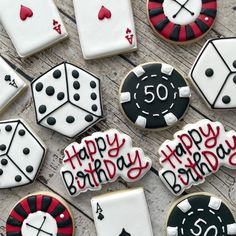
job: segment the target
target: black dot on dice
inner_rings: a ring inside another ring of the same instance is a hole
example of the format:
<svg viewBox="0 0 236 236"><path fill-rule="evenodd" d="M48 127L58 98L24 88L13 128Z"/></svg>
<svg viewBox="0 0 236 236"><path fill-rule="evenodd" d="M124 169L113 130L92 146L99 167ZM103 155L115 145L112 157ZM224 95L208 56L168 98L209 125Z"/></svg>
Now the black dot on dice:
<svg viewBox="0 0 236 236"><path fill-rule="evenodd" d="M11 125L7 125L5 128L6 131L9 132L12 130L12 126Z"/></svg>
<svg viewBox="0 0 236 236"><path fill-rule="evenodd" d="M233 81L236 85L236 74L233 79Z"/></svg>
<svg viewBox="0 0 236 236"><path fill-rule="evenodd" d="M74 100L77 101L81 100L80 99L80 95L76 93L74 96Z"/></svg>
<svg viewBox="0 0 236 236"><path fill-rule="evenodd" d="M41 114L44 114L45 113L47 109L45 105L41 105L38 110L39 110L40 115Z"/></svg>
<svg viewBox="0 0 236 236"><path fill-rule="evenodd" d="M53 76L55 79L59 79L61 76L61 71L60 70L56 70L53 72Z"/></svg>
<svg viewBox="0 0 236 236"><path fill-rule="evenodd" d="M53 96L55 92L55 90L52 86L48 86L46 89L46 94L49 96Z"/></svg>
<svg viewBox="0 0 236 236"><path fill-rule="evenodd" d="M76 119L72 116L68 116L66 119L66 122L70 124L74 122L75 120Z"/></svg>
<svg viewBox="0 0 236 236"><path fill-rule="evenodd" d="M96 82L95 81L91 81L90 84L91 89L92 88L96 88Z"/></svg>
<svg viewBox="0 0 236 236"><path fill-rule="evenodd" d="M25 134L25 130L21 129L21 131L20 129L18 133L20 136L24 136Z"/></svg>
<svg viewBox="0 0 236 236"><path fill-rule="evenodd" d="M97 97L96 93L92 93L91 95L91 99L94 100L98 99L97 98Z"/></svg>
<svg viewBox="0 0 236 236"><path fill-rule="evenodd" d="M223 103L225 104L229 104L231 102L231 98L228 96L224 96L222 99Z"/></svg>
<svg viewBox="0 0 236 236"><path fill-rule="evenodd" d="M24 154L27 155L30 153L30 149L28 148L24 148L23 151Z"/></svg>
<svg viewBox="0 0 236 236"><path fill-rule="evenodd" d="M52 117L50 117L47 119L47 123L52 126L56 124L56 119Z"/></svg>
<svg viewBox="0 0 236 236"><path fill-rule="evenodd" d="M59 94L58 92L57 98L59 101L63 100L65 96L66 95L62 92L60 92Z"/></svg>
<svg viewBox="0 0 236 236"><path fill-rule="evenodd" d="M43 89L43 83L40 82L36 84L36 91L39 92Z"/></svg>
<svg viewBox="0 0 236 236"><path fill-rule="evenodd" d="M33 170L33 166L30 166L30 165L26 167L26 171L29 173L33 172L34 168Z"/></svg>
<svg viewBox="0 0 236 236"><path fill-rule="evenodd" d="M236 59L233 63L234 68L236 68Z"/></svg>
<svg viewBox="0 0 236 236"><path fill-rule="evenodd" d="M77 81L76 80L73 84L74 89L78 90L80 87L80 83Z"/></svg>
<svg viewBox="0 0 236 236"><path fill-rule="evenodd" d="M205 75L208 77L211 77L215 74L214 73L213 69L210 68L205 71Z"/></svg>
<svg viewBox="0 0 236 236"><path fill-rule="evenodd" d="M97 105L92 105L92 109L93 111L97 111L98 108Z"/></svg>
<svg viewBox="0 0 236 236"><path fill-rule="evenodd" d="M5 151L6 149L6 145L2 144L1 146L0 144L0 149L1 151Z"/></svg>
<svg viewBox="0 0 236 236"><path fill-rule="evenodd" d="M77 70L73 70L72 72L72 76L76 79L79 78L79 72Z"/></svg>
<svg viewBox="0 0 236 236"><path fill-rule="evenodd" d="M93 120L93 116L91 115L87 115L85 118L86 121L88 122L92 122Z"/></svg>
<svg viewBox="0 0 236 236"><path fill-rule="evenodd" d="M9 163L8 162L7 159L2 159L1 162L2 165L5 166Z"/></svg>
<svg viewBox="0 0 236 236"><path fill-rule="evenodd" d="M3 170L1 168L0 171L0 177L3 173Z"/></svg>
<svg viewBox="0 0 236 236"><path fill-rule="evenodd" d="M15 181L17 182L21 182L22 178L20 175L16 175L18 176L15 176Z"/></svg>

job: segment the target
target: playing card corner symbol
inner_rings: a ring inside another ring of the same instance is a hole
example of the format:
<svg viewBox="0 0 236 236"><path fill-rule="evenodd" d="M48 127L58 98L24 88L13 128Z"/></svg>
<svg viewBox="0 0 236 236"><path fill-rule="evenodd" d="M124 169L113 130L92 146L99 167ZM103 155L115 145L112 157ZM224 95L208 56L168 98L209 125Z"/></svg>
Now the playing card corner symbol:
<svg viewBox="0 0 236 236"><path fill-rule="evenodd" d="M133 35L131 30L132 29L128 28L126 30L126 36L125 37L128 41L131 46L133 43L133 39L134 35Z"/></svg>
<svg viewBox="0 0 236 236"><path fill-rule="evenodd" d="M23 5L21 5L20 12L20 18L23 22L24 21L29 17L32 17L33 16L33 12L30 8Z"/></svg>
<svg viewBox="0 0 236 236"><path fill-rule="evenodd" d="M102 6L98 14L98 18L99 20L103 20L105 18L110 19L112 15L110 10L103 6Z"/></svg>
<svg viewBox="0 0 236 236"><path fill-rule="evenodd" d="M129 233L123 228L121 234L120 232L119 236L131 236L131 234Z"/></svg>

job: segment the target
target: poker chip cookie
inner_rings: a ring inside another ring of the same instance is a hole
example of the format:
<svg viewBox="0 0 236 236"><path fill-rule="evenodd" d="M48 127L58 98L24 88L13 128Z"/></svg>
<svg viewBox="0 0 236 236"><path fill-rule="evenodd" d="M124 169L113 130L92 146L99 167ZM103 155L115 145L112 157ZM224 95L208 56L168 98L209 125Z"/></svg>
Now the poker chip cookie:
<svg viewBox="0 0 236 236"><path fill-rule="evenodd" d="M167 236L182 236L180 235L189 236L221 236L236 235L236 224L233 215L228 207L222 200L215 196L207 193L198 193L192 194L186 196L175 203L170 212L167 222Z"/></svg>
<svg viewBox="0 0 236 236"><path fill-rule="evenodd" d="M153 62L138 66L128 73L123 82L120 88L120 99L121 109L124 115L135 125L140 128L152 130L158 130L167 128L177 123L185 114L189 106L191 93L188 84L180 73L174 67L163 63Z"/></svg>
<svg viewBox="0 0 236 236"><path fill-rule="evenodd" d="M151 25L155 32L163 38L169 41L182 44L190 42L202 37L211 29L215 21L217 13L217 0L148 0L148 17Z"/></svg>
<svg viewBox="0 0 236 236"><path fill-rule="evenodd" d="M55 195L50 193L36 193L32 195L29 195L19 201L15 207L12 210L7 220L6 227L6 235L9 236L59 236L73 236L74 226L72 215L70 211L62 199Z"/></svg>

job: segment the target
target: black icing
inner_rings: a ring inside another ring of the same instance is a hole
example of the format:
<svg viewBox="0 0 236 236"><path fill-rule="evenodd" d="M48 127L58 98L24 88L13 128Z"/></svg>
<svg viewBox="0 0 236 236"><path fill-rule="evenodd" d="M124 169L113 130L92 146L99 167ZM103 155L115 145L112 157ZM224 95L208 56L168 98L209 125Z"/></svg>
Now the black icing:
<svg viewBox="0 0 236 236"><path fill-rule="evenodd" d="M73 70L72 72L72 76L76 79L79 78L79 72L77 70Z"/></svg>
<svg viewBox="0 0 236 236"><path fill-rule="evenodd" d="M7 132L11 132L12 130L12 126L11 125L7 125L5 128L5 129Z"/></svg>
<svg viewBox="0 0 236 236"><path fill-rule="evenodd" d="M65 207L61 204L60 203L58 204L57 205L53 210L51 213L51 214L54 218L61 214L65 211Z"/></svg>
<svg viewBox="0 0 236 236"><path fill-rule="evenodd" d="M25 130L21 129L21 131L20 129L18 133L20 136L24 136L25 134Z"/></svg>
<svg viewBox="0 0 236 236"><path fill-rule="evenodd" d="M49 96L53 96L55 92L55 90L52 86L48 86L46 89L46 94Z"/></svg>
<svg viewBox="0 0 236 236"><path fill-rule="evenodd" d="M57 69L57 71L56 69L53 73L53 77L56 79L60 78L61 76L61 71Z"/></svg>
<svg viewBox="0 0 236 236"><path fill-rule="evenodd" d="M28 155L30 153L30 149L29 148L25 148L24 147L23 152L24 155Z"/></svg>
<svg viewBox="0 0 236 236"><path fill-rule="evenodd" d="M90 83L90 87L94 89L95 87L96 89L96 82L95 81L91 81Z"/></svg>
<svg viewBox="0 0 236 236"><path fill-rule="evenodd" d="M205 71L205 75L208 77L212 77L214 74L214 70L210 68L209 68Z"/></svg>
<svg viewBox="0 0 236 236"><path fill-rule="evenodd" d="M48 196L43 196L42 199L41 209L43 212L47 212L48 208L50 205L52 201L52 197Z"/></svg>
<svg viewBox="0 0 236 236"><path fill-rule="evenodd" d="M79 101L80 99L80 95L76 93L75 95L74 93L74 99L75 101Z"/></svg>
<svg viewBox="0 0 236 236"><path fill-rule="evenodd" d="M29 196L27 199L28 204L30 209L30 212L33 213L37 211L36 202L36 196L35 195L33 196Z"/></svg>
<svg viewBox="0 0 236 236"><path fill-rule="evenodd" d="M56 124L56 119L52 117L50 117L47 119L47 123L52 126Z"/></svg>
<svg viewBox="0 0 236 236"><path fill-rule="evenodd" d="M65 96L64 92L60 92L59 94L58 92L57 98L59 101L63 100Z"/></svg>
<svg viewBox="0 0 236 236"><path fill-rule="evenodd" d="M76 119L72 116L68 116L66 119L66 122L70 124L74 122L75 120Z"/></svg>
<svg viewBox="0 0 236 236"><path fill-rule="evenodd" d="M85 118L86 121L88 122L92 122L93 120L93 116L91 115L87 115Z"/></svg>
<svg viewBox="0 0 236 236"><path fill-rule="evenodd" d="M79 88L80 90L80 83L77 81L76 80L73 84L74 89L78 90Z"/></svg>
<svg viewBox="0 0 236 236"><path fill-rule="evenodd" d="M231 102L231 98L230 97L226 95L226 97L225 95L222 99L222 102L225 104L229 104Z"/></svg>

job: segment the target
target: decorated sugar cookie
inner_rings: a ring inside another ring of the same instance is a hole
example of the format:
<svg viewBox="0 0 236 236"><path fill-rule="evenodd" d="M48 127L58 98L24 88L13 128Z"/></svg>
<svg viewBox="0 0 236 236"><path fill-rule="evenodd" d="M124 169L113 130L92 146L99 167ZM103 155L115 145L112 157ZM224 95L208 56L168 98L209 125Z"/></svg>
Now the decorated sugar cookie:
<svg viewBox="0 0 236 236"><path fill-rule="evenodd" d="M211 28L214 24L217 12L217 0L148 0L148 17L152 27L156 33L166 40L176 43L187 43L195 40L199 38L204 36Z"/></svg>
<svg viewBox="0 0 236 236"><path fill-rule="evenodd" d="M0 189L10 188L17 187L29 184L33 182L36 177L46 152L46 147L37 135L27 126L23 120L17 119L19 120L0 121L0 158L1 156L0 165Z"/></svg>
<svg viewBox="0 0 236 236"><path fill-rule="evenodd" d="M152 62L138 66L128 73L120 88L120 102L122 111L129 120L138 127L151 130L158 130L170 127L177 123L185 114L189 106L191 93L188 84L179 72L171 66L163 63Z"/></svg>
<svg viewBox="0 0 236 236"><path fill-rule="evenodd" d="M66 38L67 37L67 33L57 8L53 0L44 0L43 2L40 0L1 0L0 16L0 20L7 32L20 57L25 57L29 56L54 44Z"/></svg>
<svg viewBox="0 0 236 236"><path fill-rule="evenodd" d="M204 236L223 236L236 235L236 224L233 215L227 205L222 200L215 196L211 194L205 193L198 193L194 194L191 194L184 197L177 201L173 206L169 214L167 222L167 236L197 236L195 235Z"/></svg>
<svg viewBox="0 0 236 236"><path fill-rule="evenodd" d="M137 49L137 42L135 29L132 9L130 0L95 0L91 1L85 0L74 0L74 5L77 23L82 51L85 59L92 59L104 57L121 54L127 52L133 51Z"/></svg>
<svg viewBox="0 0 236 236"><path fill-rule="evenodd" d="M81 134L103 118L103 114L100 87L100 80L93 75L69 63L62 63L32 82L32 90L36 113L37 122L41 125L64 135L69 138L73 138Z"/></svg>
<svg viewBox="0 0 236 236"><path fill-rule="evenodd" d="M120 236L153 236L152 228L149 213L148 207L146 201L144 192L142 188L133 189L111 193L95 197L91 200L92 209L96 228L97 236L109 236L113 235Z"/></svg>
<svg viewBox="0 0 236 236"><path fill-rule="evenodd" d="M236 83L236 37L233 38L226 38L212 39L207 42L199 54L191 70L189 75L194 85L199 92L210 108L215 109L236 109L236 97L235 93ZM214 57L214 60L209 59Z"/></svg>
<svg viewBox="0 0 236 236"><path fill-rule="evenodd" d="M0 111L8 104L13 100L17 97L16 96L20 94L26 86L25 82L19 77L16 73L5 61L1 56L0 59Z"/></svg>
<svg viewBox="0 0 236 236"><path fill-rule="evenodd" d="M193 185L197 185L203 183L206 177L218 171L221 166L224 166L231 169L236 169L236 161L235 157L236 149L236 132L232 130L227 132L220 122L212 122L209 120L205 119L193 124L186 125L181 131L175 133L173 141L168 140L162 144L159 150L161 168L159 175L163 182L173 194L178 195L184 192L184 190L189 188Z"/></svg>
<svg viewBox="0 0 236 236"><path fill-rule="evenodd" d="M69 209L63 200L59 197L55 195L50 193L42 192L29 195L19 201L15 207L11 211L6 224L6 235L9 236L17 235L28 236L41 236L45 235L50 236L73 236L74 227L72 215Z"/></svg>
<svg viewBox="0 0 236 236"><path fill-rule="evenodd" d="M113 129L105 132L97 132L83 139L80 144L75 142L65 148L64 153L63 166L61 169L61 175L64 183L70 195L75 196L79 195L81 192L100 190L103 184L110 182L114 182L119 176L127 182L132 182L137 181L143 177L151 168L152 162L150 158L146 157L142 149L133 147L131 138L127 135Z"/></svg>

